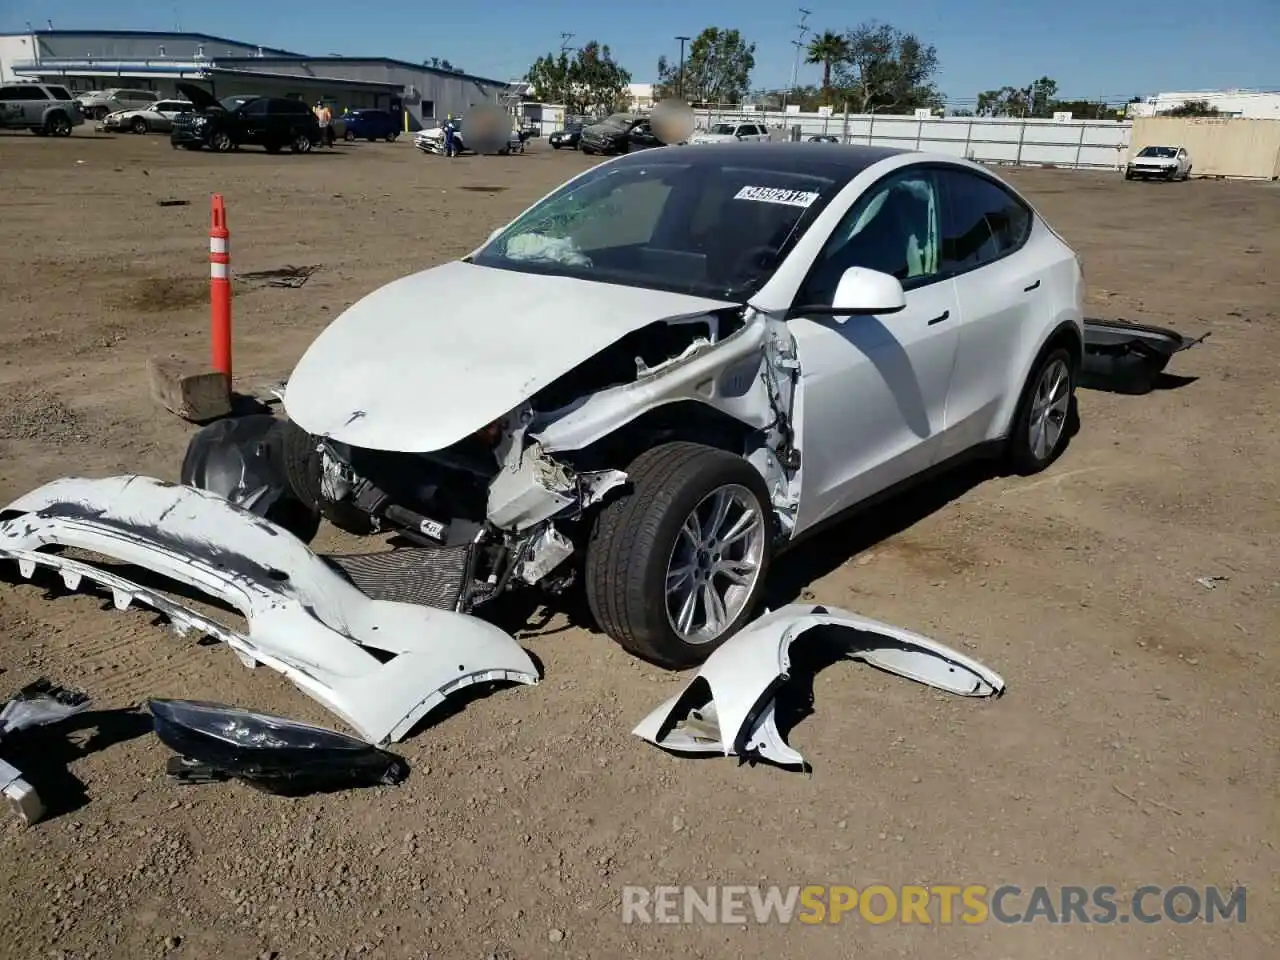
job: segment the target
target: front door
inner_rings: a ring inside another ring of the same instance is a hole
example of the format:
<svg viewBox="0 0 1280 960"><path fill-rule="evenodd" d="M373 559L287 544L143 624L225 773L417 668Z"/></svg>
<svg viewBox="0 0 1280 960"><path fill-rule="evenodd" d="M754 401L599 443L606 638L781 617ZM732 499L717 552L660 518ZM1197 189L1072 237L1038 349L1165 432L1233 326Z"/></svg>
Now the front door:
<svg viewBox="0 0 1280 960"><path fill-rule="evenodd" d="M894 275L903 283L907 308L894 314L837 318L799 315L789 321L800 364L796 419L802 493L796 530L800 531L930 467L936 461L939 441L944 432L948 391L958 343L959 305L953 282L942 273L940 258L941 200L933 170L915 169L889 175L862 195L838 225L796 298L796 304L830 305L840 278L849 267L860 266Z"/></svg>

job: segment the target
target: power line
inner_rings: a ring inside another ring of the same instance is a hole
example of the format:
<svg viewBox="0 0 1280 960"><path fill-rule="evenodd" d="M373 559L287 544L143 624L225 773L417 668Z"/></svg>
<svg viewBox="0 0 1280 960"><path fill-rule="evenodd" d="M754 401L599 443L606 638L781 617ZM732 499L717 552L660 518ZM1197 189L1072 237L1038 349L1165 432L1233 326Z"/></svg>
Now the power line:
<svg viewBox="0 0 1280 960"><path fill-rule="evenodd" d="M560 34L562 41L560 51L562 54L567 53L571 46L570 41L577 35L572 32L563 32Z"/></svg>

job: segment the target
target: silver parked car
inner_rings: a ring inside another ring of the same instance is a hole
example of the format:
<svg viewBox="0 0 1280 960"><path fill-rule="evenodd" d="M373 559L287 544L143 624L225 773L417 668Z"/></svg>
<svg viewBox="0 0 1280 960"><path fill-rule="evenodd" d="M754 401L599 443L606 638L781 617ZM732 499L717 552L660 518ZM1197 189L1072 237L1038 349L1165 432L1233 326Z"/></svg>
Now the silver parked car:
<svg viewBox="0 0 1280 960"><path fill-rule="evenodd" d="M102 121L103 129L110 131L130 131L136 134L144 134L150 132L159 132L168 133L171 129L174 118L181 114L194 111L193 103L185 100L173 99L160 101L142 108L121 110L108 114Z"/></svg>
<svg viewBox="0 0 1280 960"><path fill-rule="evenodd" d="M27 129L39 136L70 136L73 128L84 123L84 118L78 105L64 86L55 84L21 83L0 86L0 129Z"/></svg>
<svg viewBox="0 0 1280 960"><path fill-rule="evenodd" d="M90 91L79 94L76 99L80 104L85 115L94 120L103 120L108 114L127 109L139 109L155 104L161 97L154 91L132 88L109 88L101 91Z"/></svg>

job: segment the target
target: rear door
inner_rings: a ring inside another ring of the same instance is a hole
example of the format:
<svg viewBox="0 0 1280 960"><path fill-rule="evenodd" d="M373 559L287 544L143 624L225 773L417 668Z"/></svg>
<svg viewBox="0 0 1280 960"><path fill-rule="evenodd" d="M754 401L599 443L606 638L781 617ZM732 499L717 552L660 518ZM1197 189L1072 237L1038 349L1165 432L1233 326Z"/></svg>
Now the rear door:
<svg viewBox="0 0 1280 960"><path fill-rule="evenodd" d="M270 100L266 97L259 97L246 103L239 108L238 114L240 118L239 142L254 144L265 144L270 138L272 121L269 112Z"/></svg>
<svg viewBox="0 0 1280 960"><path fill-rule="evenodd" d="M25 123L32 126L37 126L43 124L45 111L49 104L49 98L44 89L38 85L22 85L17 88L18 99L21 103L22 116Z"/></svg>
<svg viewBox="0 0 1280 960"><path fill-rule="evenodd" d="M1013 370L1026 331L1044 326L1037 319L1054 311L1049 271L1053 264L1042 255L1051 245L1031 245L1034 217L1030 208L1001 184L979 172L957 167L943 167L937 171L945 200L942 239L942 271L954 278L960 309L959 343L947 410L947 432L941 456L957 454L989 437L998 425L994 423L1015 375Z"/></svg>

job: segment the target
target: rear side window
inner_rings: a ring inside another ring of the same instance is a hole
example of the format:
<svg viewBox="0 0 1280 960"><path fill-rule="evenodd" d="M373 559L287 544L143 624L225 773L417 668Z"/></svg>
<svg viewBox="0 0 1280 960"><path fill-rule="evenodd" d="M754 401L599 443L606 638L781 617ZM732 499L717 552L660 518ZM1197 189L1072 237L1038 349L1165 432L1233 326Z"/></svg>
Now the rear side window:
<svg viewBox="0 0 1280 960"><path fill-rule="evenodd" d="M961 170L942 170L940 175L947 200L942 233L942 249L943 269L947 272L963 272L979 267L1018 249L1026 242L1031 226L1031 211L1009 192L987 178Z"/></svg>
<svg viewBox="0 0 1280 960"><path fill-rule="evenodd" d="M279 114L305 114L311 112L306 104L299 100L281 99L276 99L271 101L270 113Z"/></svg>
<svg viewBox="0 0 1280 960"><path fill-rule="evenodd" d="M47 88L55 99L65 101L69 101L73 99L70 93L65 87L59 86L50 86Z"/></svg>

